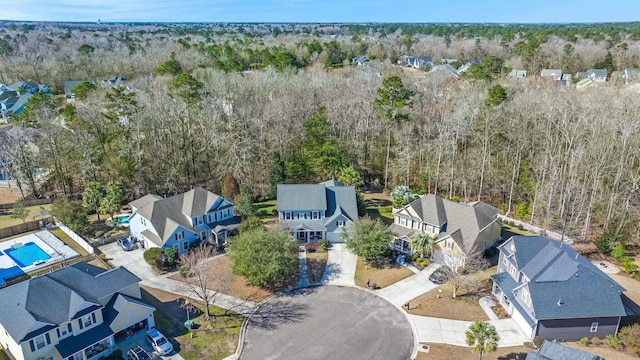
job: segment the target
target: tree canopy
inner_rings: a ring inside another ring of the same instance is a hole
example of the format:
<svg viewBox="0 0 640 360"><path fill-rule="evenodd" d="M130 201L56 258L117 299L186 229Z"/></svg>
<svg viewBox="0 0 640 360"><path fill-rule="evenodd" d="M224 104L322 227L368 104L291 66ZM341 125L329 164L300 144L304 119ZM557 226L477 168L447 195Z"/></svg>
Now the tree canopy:
<svg viewBox="0 0 640 360"><path fill-rule="evenodd" d="M376 260L389 254L391 249L389 244L392 236L387 226L378 219L373 220L367 216L356 220L350 228L343 228L342 238L346 240L346 247L355 254L369 260Z"/></svg>

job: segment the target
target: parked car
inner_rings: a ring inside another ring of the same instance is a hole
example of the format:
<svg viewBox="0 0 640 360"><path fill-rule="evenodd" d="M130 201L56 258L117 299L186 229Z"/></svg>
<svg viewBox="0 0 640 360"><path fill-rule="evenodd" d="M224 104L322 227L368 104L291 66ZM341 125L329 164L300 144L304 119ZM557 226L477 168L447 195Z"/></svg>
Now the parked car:
<svg viewBox="0 0 640 360"><path fill-rule="evenodd" d="M127 238L120 238L116 240L117 244L125 251L129 251L135 249L135 245Z"/></svg>
<svg viewBox="0 0 640 360"><path fill-rule="evenodd" d="M141 347L137 345L134 348L130 349L127 353L127 359L130 360L154 360L161 359L159 356L155 355L152 357Z"/></svg>
<svg viewBox="0 0 640 360"><path fill-rule="evenodd" d="M146 341L154 350L158 355L166 355L172 352L173 349L171 344L164 335L163 335L156 329L152 329L147 333L145 337Z"/></svg>
<svg viewBox="0 0 640 360"><path fill-rule="evenodd" d="M429 280L434 283L439 285L443 284L449 280L451 271L449 270L451 269L446 266L446 264L435 271L429 276Z"/></svg>

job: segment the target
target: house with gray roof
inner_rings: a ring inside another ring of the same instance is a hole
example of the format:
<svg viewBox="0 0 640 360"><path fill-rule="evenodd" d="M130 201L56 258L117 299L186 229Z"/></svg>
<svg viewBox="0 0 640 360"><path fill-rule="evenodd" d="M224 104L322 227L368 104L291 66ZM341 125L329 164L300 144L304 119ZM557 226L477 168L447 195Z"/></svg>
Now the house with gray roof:
<svg viewBox="0 0 640 360"><path fill-rule="evenodd" d="M607 70L605 69L590 69L585 72L578 72L577 74L577 78L582 80L583 79L589 79L593 81L595 83L602 83L606 82L607 76Z"/></svg>
<svg viewBox="0 0 640 360"><path fill-rule="evenodd" d="M433 60L431 57L427 57L409 56L406 55L402 57L402 64L419 69L423 69L425 68L430 69L433 65Z"/></svg>
<svg viewBox="0 0 640 360"><path fill-rule="evenodd" d="M60 359L73 360L93 360L110 354L115 348L118 341L135 332L147 331L155 326L154 315L155 308L149 305L142 299L139 285L140 279L123 267L107 270L85 263L78 263L41 276L0 289L0 301L3 305L0 309L0 344L16 360Z"/></svg>
<svg viewBox="0 0 640 360"><path fill-rule="evenodd" d="M280 224L291 232L296 240L310 242L325 239L331 242L344 242L341 235L344 227L350 227L358 218L358 213L355 190L354 186L348 186L336 180L331 180L318 184L278 184L277 189L277 210Z"/></svg>
<svg viewBox="0 0 640 360"><path fill-rule="evenodd" d="M45 85L32 82L26 82L20 81L8 86L0 84L0 119L7 124L12 116L21 113L30 98L34 94L39 92L44 93L49 93L51 92L50 88Z"/></svg>
<svg viewBox="0 0 640 360"><path fill-rule="evenodd" d="M392 248L403 253L412 254L412 238L419 233L425 233L434 238L433 261L445 264L451 267L457 267L463 265L467 257L473 256L494 245L499 238L502 226L498 218L499 209L482 202L476 202L465 204L444 199L436 195L428 194L417 199L401 208L394 211L394 222L389 228L394 237L392 241Z"/></svg>
<svg viewBox="0 0 640 360"><path fill-rule="evenodd" d="M526 78L527 74L526 70L516 69L512 69L507 75L507 77L518 79L518 80Z"/></svg>
<svg viewBox="0 0 640 360"><path fill-rule="evenodd" d="M432 68L429 72L430 73L442 73L447 75L448 76L453 76L457 78L459 76L457 71L452 65L448 64L440 64L442 65L437 65Z"/></svg>
<svg viewBox="0 0 640 360"><path fill-rule="evenodd" d="M525 360L604 360L604 358L581 350L571 348L558 343L545 340L540 348L538 352L529 351Z"/></svg>
<svg viewBox="0 0 640 360"><path fill-rule="evenodd" d="M365 55L362 55L352 58L352 65L358 65L362 66L367 62L369 62L369 58Z"/></svg>
<svg viewBox="0 0 640 360"><path fill-rule="evenodd" d="M603 338L607 335L617 335L621 317L626 316L622 293L626 290L569 246L563 243L540 236L514 236L497 248L500 252L497 273L492 275L493 285L492 293L513 319L521 331L530 339L540 336L546 339L577 340L583 337L594 337Z"/></svg>
<svg viewBox="0 0 640 360"><path fill-rule="evenodd" d="M78 81L65 81L64 86L64 91L65 95L67 98L71 98L75 97L75 95L72 90L73 90L73 88L80 84L85 83L89 83L95 86L95 82L92 80L80 80Z"/></svg>
<svg viewBox="0 0 640 360"><path fill-rule="evenodd" d="M208 242L218 247L224 246L228 237L236 233L240 219L234 215L234 204L218 195L199 187L198 187L184 193L165 198L154 194L149 194L129 203L132 209L129 224L131 235L140 241L143 247L175 248L180 255L188 252L191 245L199 241Z"/></svg>

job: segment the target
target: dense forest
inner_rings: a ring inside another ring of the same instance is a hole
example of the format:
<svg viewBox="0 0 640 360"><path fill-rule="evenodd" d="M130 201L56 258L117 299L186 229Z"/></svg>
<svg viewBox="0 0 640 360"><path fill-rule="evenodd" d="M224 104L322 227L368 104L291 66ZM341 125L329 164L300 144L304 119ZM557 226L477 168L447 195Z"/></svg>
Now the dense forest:
<svg viewBox="0 0 640 360"><path fill-rule="evenodd" d="M570 74L593 68L619 71L640 65L640 23L543 25L389 24L73 24L0 22L0 84L28 81L49 85L55 94L34 94L24 110L0 131L0 148L5 164L25 191L37 197L54 193L70 196L81 193L87 181L122 182L131 198L149 193L169 194L202 185L219 192L223 177L232 176L257 199L272 198L274 183L318 181L332 177L390 188L405 184L418 193L433 193L467 202L480 199L500 208L504 213L580 239L592 240L606 232L632 244L640 239L640 110L637 85L611 81L583 92L539 78L542 68L556 68ZM397 65L403 55L432 57L435 62L477 63L461 78ZM65 99L61 91L66 80L94 80L98 86L78 89L75 99ZM100 82L114 75L128 78L123 87L113 87ZM526 82L506 77L510 68L528 70ZM366 54L370 60L363 66L350 65L352 57ZM46 183L36 179L40 172L46 173Z"/></svg>

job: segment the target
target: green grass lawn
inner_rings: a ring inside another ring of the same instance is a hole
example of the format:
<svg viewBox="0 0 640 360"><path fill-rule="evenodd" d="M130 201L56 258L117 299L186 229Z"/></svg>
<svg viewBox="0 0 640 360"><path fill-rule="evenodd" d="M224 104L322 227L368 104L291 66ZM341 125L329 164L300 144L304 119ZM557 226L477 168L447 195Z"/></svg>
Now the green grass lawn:
<svg viewBox="0 0 640 360"><path fill-rule="evenodd" d="M270 200L266 201L255 203L253 205L256 211L256 212L261 219L272 219L273 215L272 214L273 210L277 208L277 201L275 200Z"/></svg>
<svg viewBox="0 0 640 360"><path fill-rule="evenodd" d="M21 218L11 218L12 213L12 209L9 209L7 214L0 215L0 228L5 228L23 223ZM37 221L42 218L39 213L43 208L49 210L50 210L52 204L47 204L43 205L39 205L27 207L29 209L29 213L25 221L33 221L35 216Z"/></svg>
<svg viewBox="0 0 640 360"><path fill-rule="evenodd" d="M180 344L181 349L180 354L185 360L210 359L223 359L235 352L239 338L239 334L244 317L238 314L213 306L210 306L212 313L216 316L215 321L208 321L204 319L204 313L193 319L198 328L193 331L193 338L185 329L185 333L175 338Z"/></svg>
<svg viewBox="0 0 640 360"><path fill-rule="evenodd" d="M56 229L50 229L49 231L66 244L81 255L81 256L85 256L89 253L77 243L73 240L65 233L60 229L58 228L54 228Z"/></svg>
<svg viewBox="0 0 640 360"><path fill-rule="evenodd" d="M378 219L387 225L393 224L393 215L390 207L381 206L383 207L371 207L367 208L367 214L370 218L374 220Z"/></svg>

